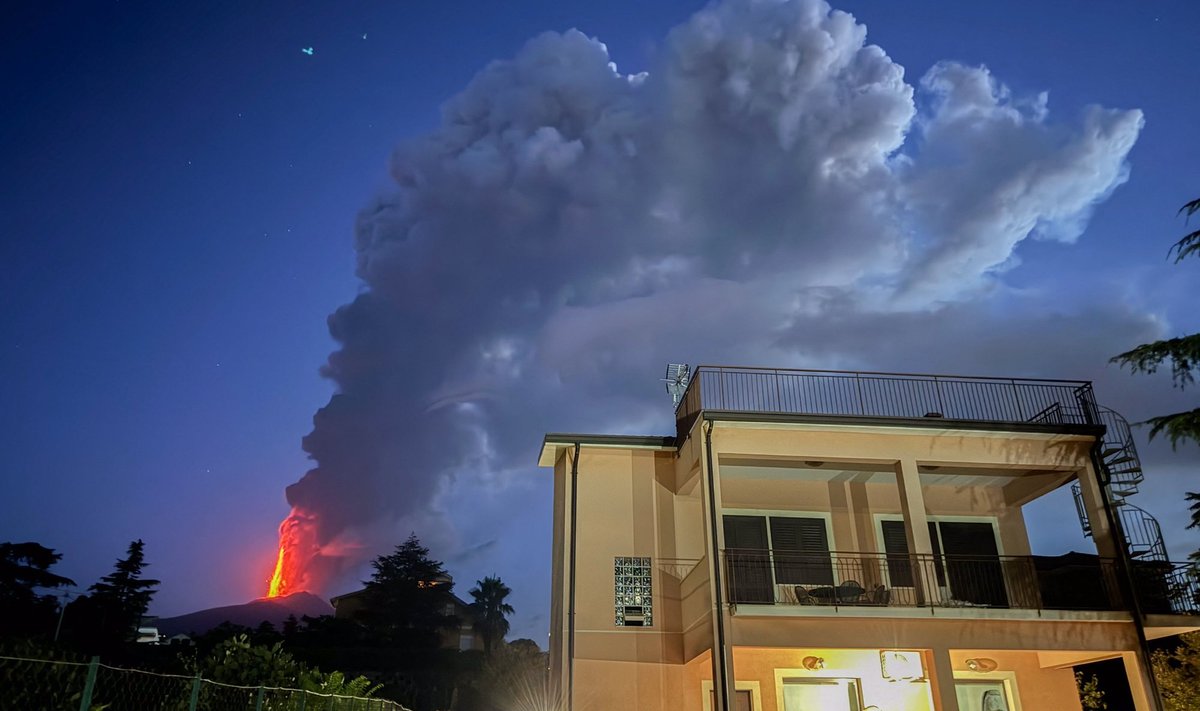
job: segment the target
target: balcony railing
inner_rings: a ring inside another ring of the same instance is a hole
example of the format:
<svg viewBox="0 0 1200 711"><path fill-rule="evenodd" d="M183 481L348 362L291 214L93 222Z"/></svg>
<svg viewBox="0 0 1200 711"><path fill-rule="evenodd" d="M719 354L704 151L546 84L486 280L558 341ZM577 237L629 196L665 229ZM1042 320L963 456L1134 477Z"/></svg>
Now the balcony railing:
<svg viewBox="0 0 1200 711"><path fill-rule="evenodd" d="M1181 614L1200 615L1200 570L1195 563L1183 563L1152 560L1133 560L1131 573L1142 611L1147 614Z"/></svg>
<svg viewBox="0 0 1200 711"><path fill-rule="evenodd" d="M724 555L728 600L734 604L898 608L990 608L1032 610L1078 610L1107 611L1124 610L1114 560L1097 558L1065 564L1060 560L1027 556L895 555L880 553L799 553L763 550L729 549ZM1172 592L1168 586L1163 588L1163 600Z"/></svg>
<svg viewBox="0 0 1200 711"><path fill-rule="evenodd" d="M781 414L902 418L934 418L1003 423L1094 424L1098 422L1091 382L1075 381L902 374L865 372L698 366L675 410L680 434L686 433L701 410L713 410Z"/></svg>

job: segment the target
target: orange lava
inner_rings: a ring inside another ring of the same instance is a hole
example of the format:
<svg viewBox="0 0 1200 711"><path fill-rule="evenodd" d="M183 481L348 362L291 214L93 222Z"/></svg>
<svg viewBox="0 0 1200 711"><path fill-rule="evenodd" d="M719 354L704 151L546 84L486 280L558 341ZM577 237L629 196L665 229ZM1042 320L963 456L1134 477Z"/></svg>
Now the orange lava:
<svg viewBox="0 0 1200 711"><path fill-rule="evenodd" d="M283 592L287 587L287 582L284 577L284 569L286 552L285 547L281 544L273 574L269 583L268 592L266 597L271 598L279 597L284 594Z"/></svg>
<svg viewBox="0 0 1200 711"><path fill-rule="evenodd" d="M294 508L279 526L279 550L272 574L267 585L266 598L276 598L309 589L313 576L312 564L318 548L315 542L315 518L300 508Z"/></svg>

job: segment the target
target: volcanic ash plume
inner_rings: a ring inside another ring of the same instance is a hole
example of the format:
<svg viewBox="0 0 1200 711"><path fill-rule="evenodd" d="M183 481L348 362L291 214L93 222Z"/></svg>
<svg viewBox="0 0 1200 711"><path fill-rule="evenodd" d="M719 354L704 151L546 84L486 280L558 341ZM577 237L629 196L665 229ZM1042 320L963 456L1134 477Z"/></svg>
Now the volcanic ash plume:
<svg viewBox="0 0 1200 711"><path fill-rule="evenodd" d="M525 471L540 432L670 428L670 413L649 385L664 362L680 360L808 365L803 328L838 307L840 333L853 333L864 315L891 323L899 313L928 319L947 303L973 304L1013 264L1016 245L1031 237L1069 242L1080 236L1092 208L1127 178L1125 159L1142 126L1141 112L1086 108L1075 122L1051 122L1046 96L1018 97L982 67L939 63L914 85L853 17L817 0L726 0L710 5L669 34L648 73L621 74L604 44L577 31L536 36L511 59L491 63L443 107L440 127L399 145L390 164L395 185L360 212L355 229L358 274L365 288L328 320L338 346L322 372L338 389L302 443L316 465L286 491L293 511L280 528L280 551L270 593L320 589L355 559L335 552L351 530L382 533L362 550L373 554L407 535L406 522L444 510L458 512L457 525L475 525L508 472Z"/></svg>

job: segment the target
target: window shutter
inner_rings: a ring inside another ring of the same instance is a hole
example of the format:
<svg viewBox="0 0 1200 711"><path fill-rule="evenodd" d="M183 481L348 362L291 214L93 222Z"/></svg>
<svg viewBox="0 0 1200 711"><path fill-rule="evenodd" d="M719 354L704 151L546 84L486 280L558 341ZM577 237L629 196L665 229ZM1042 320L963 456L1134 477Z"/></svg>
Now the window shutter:
<svg viewBox="0 0 1200 711"><path fill-rule="evenodd" d="M776 578L777 583L820 585L833 585L832 564L825 522L822 518L772 517L770 521L772 546L774 551Z"/></svg>

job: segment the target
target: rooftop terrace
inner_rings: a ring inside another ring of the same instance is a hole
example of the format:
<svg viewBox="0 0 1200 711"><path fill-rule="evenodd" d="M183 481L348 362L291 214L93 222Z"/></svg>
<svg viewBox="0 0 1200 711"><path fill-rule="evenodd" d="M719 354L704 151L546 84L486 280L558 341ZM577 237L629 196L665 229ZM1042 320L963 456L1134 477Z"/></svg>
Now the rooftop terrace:
<svg viewBox="0 0 1200 711"><path fill-rule="evenodd" d="M697 366L676 409L678 435L684 437L702 410L734 414L834 418L912 420L940 419L961 423L982 423L1053 426L1102 424L1090 381L978 377L893 373L716 366Z"/></svg>

